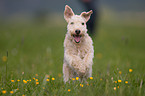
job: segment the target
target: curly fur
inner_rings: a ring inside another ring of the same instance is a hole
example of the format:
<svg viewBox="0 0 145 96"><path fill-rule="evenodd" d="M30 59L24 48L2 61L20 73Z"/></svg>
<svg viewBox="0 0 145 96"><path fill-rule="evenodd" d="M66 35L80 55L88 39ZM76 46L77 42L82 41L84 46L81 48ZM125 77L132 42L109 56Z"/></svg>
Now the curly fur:
<svg viewBox="0 0 145 96"><path fill-rule="evenodd" d="M74 14L71 8L67 5L65 6L64 17L68 24L67 27L67 31L64 42L64 55L63 72L64 82L66 82L70 79L74 77L79 77L81 82L82 81L85 80L92 75L92 69L94 53L93 44L91 37L87 34L86 22L88 21L92 13L92 10L88 12L83 12L79 15L74 15ZM75 33L76 35L75 30L80 30L80 34L79 35L81 36L79 40L78 41L80 42L76 42L73 36Z"/></svg>

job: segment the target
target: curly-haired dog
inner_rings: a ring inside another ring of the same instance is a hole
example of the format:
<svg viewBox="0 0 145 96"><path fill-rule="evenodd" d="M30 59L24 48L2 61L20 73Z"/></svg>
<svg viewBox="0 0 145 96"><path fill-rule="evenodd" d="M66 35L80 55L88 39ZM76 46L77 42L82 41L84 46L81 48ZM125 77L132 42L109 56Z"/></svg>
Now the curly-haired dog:
<svg viewBox="0 0 145 96"><path fill-rule="evenodd" d="M66 82L70 79L74 77L79 77L81 82L82 81L85 80L92 75L92 69L94 53L93 44L91 37L87 34L86 22L90 19L91 14L93 13L91 9L89 12L83 12L79 15L75 15L72 10L68 5L65 6L64 17L68 24L67 27L67 31L64 42L64 61L63 68L64 82Z"/></svg>

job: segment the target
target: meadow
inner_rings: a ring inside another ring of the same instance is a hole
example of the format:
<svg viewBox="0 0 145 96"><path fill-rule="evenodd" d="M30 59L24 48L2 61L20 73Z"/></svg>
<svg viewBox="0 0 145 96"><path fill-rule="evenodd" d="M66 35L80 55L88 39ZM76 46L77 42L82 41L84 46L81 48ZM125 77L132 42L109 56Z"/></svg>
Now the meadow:
<svg viewBox="0 0 145 96"><path fill-rule="evenodd" d="M91 78L88 78L88 84L83 83L81 84L77 78L72 78L69 83L64 84L63 79L62 69L63 61L63 43L66 31L66 24L62 17L62 20L53 22L50 19L50 22L45 22L44 24L34 23L18 23L14 22L8 23L4 22L0 24L0 95L7 96L48 96L46 95L55 96L143 96L145 93L145 44L145 29L144 24L134 21L130 22L126 21L102 20L99 24L96 36L93 37L95 54L94 59L93 70L93 74Z"/></svg>

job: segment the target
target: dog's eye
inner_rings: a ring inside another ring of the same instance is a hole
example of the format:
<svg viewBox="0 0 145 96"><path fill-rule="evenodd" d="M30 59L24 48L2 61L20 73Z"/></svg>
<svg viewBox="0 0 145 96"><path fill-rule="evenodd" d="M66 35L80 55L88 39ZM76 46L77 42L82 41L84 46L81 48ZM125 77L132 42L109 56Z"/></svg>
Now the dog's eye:
<svg viewBox="0 0 145 96"><path fill-rule="evenodd" d="M84 23L81 24L84 25Z"/></svg>
<svg viewBox="0 0 145 96"><path fill-rule="evenodd" d="M72 25L75 23L73 22L69 23Z"/></svg>

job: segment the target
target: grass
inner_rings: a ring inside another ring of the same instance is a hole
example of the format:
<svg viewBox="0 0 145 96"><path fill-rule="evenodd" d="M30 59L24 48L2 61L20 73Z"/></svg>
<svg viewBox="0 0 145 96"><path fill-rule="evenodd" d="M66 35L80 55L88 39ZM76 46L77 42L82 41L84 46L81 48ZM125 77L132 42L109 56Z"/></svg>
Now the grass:
<svg viewBox="0 0 145 96"><path fill-rule="evenodd" d="M61 96L71 96L75 95L84 96L115 96L143 96L145 93L145 84L144 86L145 78L145 70L144 72L145 64L145 36L145 27L141 26L137 24L132 24L123 22L122 24L114 23L108 22L101 22L99 28L97 36L93 38L94 44L95 53L93 69L93 79L88 79L88 84L82 84L81 86L79 81L73 82L72 79L70 83L64 84L62 75L63 56L63 41L65 36L66 30L66 23L62 22L56 25L48 23L42 24L44 25L38 24L8 23L1 24L0 29L0 95L4 95L23 96L21 95L30 96L40 96L44 95Z"/></svg>

